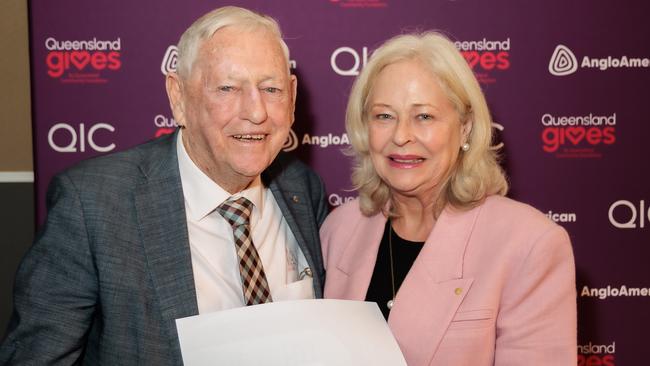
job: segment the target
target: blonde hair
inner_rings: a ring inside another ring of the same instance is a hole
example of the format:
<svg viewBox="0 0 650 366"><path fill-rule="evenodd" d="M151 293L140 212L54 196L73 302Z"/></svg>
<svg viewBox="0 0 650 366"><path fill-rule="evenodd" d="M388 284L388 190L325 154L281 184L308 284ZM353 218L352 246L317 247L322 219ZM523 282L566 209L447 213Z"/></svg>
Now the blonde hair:
<svg viewBox="0 0 650 366"><path fill-rule="evenodd" d="M269 31L277 37L286 60L287 66L287 70L289 70L289 51L288 47L282 38L282 33L276 20L269 16L257 13L243 8L232 6L226 6L214 10L204 15L195 21L182 35L177 46L178 50L177 69L177 73L181 78L186 79L190 74L202 41L210 37L221 28L228 26L239 26L252 28L259 27L263 28Z"/></svg>
<svg viewBox="0 0 650 366"><path fill-rule="evenodd" d="M492 141L492 123L487 103L476 78L464 58L447 37L438 32L429 31L424 33L400 35L388 40L375 51L353 85L347 107L346 116L346 129L351 145L349 152L355 159L352 175L352 183L359 193L361 210L363 214L371 216L385 209L391 198L390 188L376 173L369 154L367 115L367 107L368 95L377 76L386 66L404 60L418 60L428 67L437 78L441 87L459 115L459 120L463 125L471 121L472 127L467 139L470 146L469 151L461 151L455 165L442 182L441 193L435 205L434 215L438 216L444 207L449 204L458 209L466 209L476 206L488 196L494 194L505 195L509 188L503 171L499 165L497 153L490 148ZM397 214L389 207L388 216Z"/></svg>

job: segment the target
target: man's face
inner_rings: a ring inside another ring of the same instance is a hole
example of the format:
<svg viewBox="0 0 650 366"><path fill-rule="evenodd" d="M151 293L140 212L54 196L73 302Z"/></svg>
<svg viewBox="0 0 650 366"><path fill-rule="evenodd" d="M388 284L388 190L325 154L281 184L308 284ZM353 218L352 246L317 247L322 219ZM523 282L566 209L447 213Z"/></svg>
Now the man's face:
<svg viewBox="0 0 650 366"><path fill-rule="evenodd" d="M294 118L296 78L288 72L287 63L278 40L273 34L261 28L247 28L229 26L219 30L201 44L191 73L186 80L181 80L175 75L168 79L168 91L176 119L185 126L183 133L183 141L188 154L199 168L223 188L232 193L241 190L271 164L285 142Z"/></svg>

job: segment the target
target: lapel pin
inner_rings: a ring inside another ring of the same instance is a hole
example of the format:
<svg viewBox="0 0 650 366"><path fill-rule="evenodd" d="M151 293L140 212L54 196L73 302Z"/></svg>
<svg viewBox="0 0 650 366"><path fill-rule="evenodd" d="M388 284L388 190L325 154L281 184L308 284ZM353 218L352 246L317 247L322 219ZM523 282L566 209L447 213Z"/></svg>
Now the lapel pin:
<svg viewBox="0 0 650 366"><path fill-rule="evenodd" d="M454 291L454 292L456 295L460 295L462 292L462 288L456 288Z"/></svg>
<svg viewBox="0 0 650 366"><path fill-rule="evenodd" d="M294 203L298 203L299 201L299 197L295 195L293 197L292 195L292 200Z"/></svg>

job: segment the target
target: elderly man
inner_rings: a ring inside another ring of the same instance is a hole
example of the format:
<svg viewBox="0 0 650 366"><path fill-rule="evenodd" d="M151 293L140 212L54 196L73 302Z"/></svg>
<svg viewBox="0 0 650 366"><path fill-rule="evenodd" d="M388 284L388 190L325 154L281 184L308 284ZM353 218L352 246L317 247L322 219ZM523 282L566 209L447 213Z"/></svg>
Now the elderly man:
<svg viewBox="0 0 650 366"><path fill-rule="evenodd" d="M199 19L180 37L178 71L167 76L166 85L172 111L181 128L174 134L124 152L88 161L55 177L48 193L49 212L46 224L19 269L16 280L14 310L7 335L0 349L0 364L73 364L106 365L143 364L162 365L183 363L174 319L209 312L272 301L321 297L324 276L317 230L328 212L322 181L302 164L279 153L293 122L297 80L289 71L288 51L275 20L240 8L228 7L212 11Z"/></svg>

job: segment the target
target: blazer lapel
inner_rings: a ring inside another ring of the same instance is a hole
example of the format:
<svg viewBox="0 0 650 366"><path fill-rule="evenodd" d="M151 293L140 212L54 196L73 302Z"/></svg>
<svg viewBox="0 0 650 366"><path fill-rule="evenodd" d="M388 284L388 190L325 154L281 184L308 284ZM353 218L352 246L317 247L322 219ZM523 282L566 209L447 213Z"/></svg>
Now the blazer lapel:
<svg viewBox="0 0 650 366"><path fill-rule="evenodd" d="M429 364L459 307L472 285L473 278L463 278L463 268L464 254L480 209L476 208L465 212L459 212L448 208L443 211L430 235L399 290L396 297L394 306L389 317L388 322L402 349L409 364Z"/></svg>
<svg viewBox="0 0 650 366"><path fill-rule="evenodd" d="M335 266L343 273L351 278L344 283L345 289L339 296L342 298L358 300L365 300L372 275L375 267L378 251L387 219L383 214L379 213L371 217L366 220L362 220L359 226L355 228L354 232L350 233L349 243L358 243L355 245L347 245L342 254L340 260Z"/></svg>
<svg viewBox="0 0 650 366"><path fill-rule="evenodd" d="M135 203L142 242L144 247L148 268L156 294L159 300L162 318L166 323L174 347L178 347L175 319L199 314L194 283L182 188L176 153L176 133L168 141L160 146L159 151L151 152L152 159L159 159L157 165L146 166L142 167L145 178L135 191Z"/></svg>

